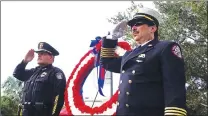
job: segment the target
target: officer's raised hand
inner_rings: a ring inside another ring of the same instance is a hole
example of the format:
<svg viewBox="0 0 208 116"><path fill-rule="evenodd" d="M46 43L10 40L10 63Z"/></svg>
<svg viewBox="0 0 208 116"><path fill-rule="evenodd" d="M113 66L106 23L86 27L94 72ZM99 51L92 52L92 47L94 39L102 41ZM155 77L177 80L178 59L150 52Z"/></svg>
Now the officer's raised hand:
<svg viewBox="0 0 208 116"><path fill-rule="evenodd" d="M112 34L110 37L108 35L107 39L117 40L119 38L123 36L124 36L125 32L127 29L127 21L125 20L123 21L121 21L121 22L117 24L117 26L113 29Z"/></svg>
<svg viewBox="0 0 208 116"><path fill-rule="evenodd" d="M30 49L26 55L24 59L24 62L27 63L33 60L34 56L34 49Z"/></svg>

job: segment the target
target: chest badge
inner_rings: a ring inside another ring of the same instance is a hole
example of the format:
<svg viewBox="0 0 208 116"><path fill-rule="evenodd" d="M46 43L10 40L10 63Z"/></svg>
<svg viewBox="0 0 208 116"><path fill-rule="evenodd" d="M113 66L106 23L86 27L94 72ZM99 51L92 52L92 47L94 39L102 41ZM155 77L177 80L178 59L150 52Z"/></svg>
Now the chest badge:
<svg viewBox="0 0 208 116"><path fill-rule="evenodd" d="M148 46L150 47L154 45L150 44Z"/></svg>
<svg viewBox="0 0 208 116"><path fill-rule="evenodd" d="M42 71L46 70L48 68L43 68Z"/></svg>
<svg viewBox="0 0 208 116"><path fill-rule="evenodd" d="M48 73L44 72L41 74L41 77L45 77L47 74Z"/></svg>
<svg viewBox="0 0 208 116"><path fill-rule="evenodd" d="M143 62L142 60L136 60L138 63Z"/></svg>
<svg viewBox="0 0 208 116"><path fill-rule="evenodd" d="M137 56L139 57L137 58L145 58L145 54L141 54Z"/></svg>

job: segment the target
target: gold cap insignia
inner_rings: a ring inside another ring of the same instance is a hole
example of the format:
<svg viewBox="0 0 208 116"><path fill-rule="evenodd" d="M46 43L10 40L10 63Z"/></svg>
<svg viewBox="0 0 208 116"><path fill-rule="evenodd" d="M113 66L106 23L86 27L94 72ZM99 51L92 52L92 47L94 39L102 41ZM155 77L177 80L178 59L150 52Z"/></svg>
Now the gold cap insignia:
<svg viewBox="0 0 208 116"><path fill-rule="evenodd" d="M43 47L43 43L40 43L39 45L39 49L42 49Z"/></svg>

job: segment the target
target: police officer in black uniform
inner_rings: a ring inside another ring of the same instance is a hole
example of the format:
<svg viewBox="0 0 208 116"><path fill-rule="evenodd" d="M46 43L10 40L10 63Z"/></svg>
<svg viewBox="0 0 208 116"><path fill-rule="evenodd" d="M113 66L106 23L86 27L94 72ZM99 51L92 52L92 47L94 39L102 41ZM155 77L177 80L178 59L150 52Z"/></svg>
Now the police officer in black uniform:
<svg viewBox="0 0 208 116"><path fill-rule="evenodd" d="M118 90L119 95L117 105L116 115L120 115L151 116L169 116L167 115L176 116L187 116L186 105L185 75L184 64L184 60L182 55L180 46L177 43L169 41L162 41L158 40L158 29L159 25L160 17L159 13L154 10L147 8L140 8L138 13L135 14L132 20L128 21L123 21L117 25L112 34L105 37L104 36L101 51L101 65L106 69L121 74L120 78L120 82ZM114 54L118 39L123 36L128 24L132 30L132 35L138 46L134 49L126 52L123 56L117 58Z"/></svg>
<svg viewBox="0 0 208 116"><path fill-rule="evenodd" d="M52 46L45 42L40 42L38 45L38 50L36 51L32 50L34 49L29 50L24 59L20 64L18 64L13 73L14 77L20 80L25 82L24 88L23 91L23 97L21 106L23 106L19 114L19 115L28 116L58 116L62 107L64 103L64 92L66 84L66 79L64 74L62 70L58 68L53 66L52 64L54 61L54 57L59 55L59 52L54 48ZM27 64L34 59L34 52L38 53L38 57L37 61L39 66L35 68L29 69L25 69Z"/></svg>

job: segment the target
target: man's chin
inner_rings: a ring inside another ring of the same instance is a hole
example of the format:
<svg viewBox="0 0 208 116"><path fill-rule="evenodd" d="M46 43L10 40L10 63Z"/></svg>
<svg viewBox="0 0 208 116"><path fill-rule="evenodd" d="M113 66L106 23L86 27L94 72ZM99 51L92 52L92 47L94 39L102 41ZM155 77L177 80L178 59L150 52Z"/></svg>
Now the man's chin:
<svg viewBox="0 0 208 116"><path fill-rule="evenodd" d="M43 66L47 64L40 62L36 63L40 66Z"/></svg>
<svg viewBox="0 0 208 116"><path fill-rule="evenodd" d="M134 39L134 41L138 41L140 39L136 36L132 39Z"/></svg>

